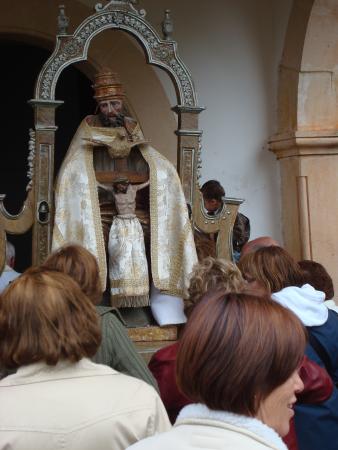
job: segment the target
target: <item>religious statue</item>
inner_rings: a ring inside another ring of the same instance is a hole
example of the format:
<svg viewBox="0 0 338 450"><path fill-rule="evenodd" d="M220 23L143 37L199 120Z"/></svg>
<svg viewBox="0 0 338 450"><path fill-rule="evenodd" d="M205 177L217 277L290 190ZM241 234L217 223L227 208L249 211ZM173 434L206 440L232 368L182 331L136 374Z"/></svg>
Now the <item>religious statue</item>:
<svg viewBox="0 0 338 450"><path fill-rule="evenodd" d="M111 190L100 183L99 186L106 190L110 190L114 198L117 214L114 218L109 233L108 253L109 257L109 276L111 297L117 300L113 303L118 304L118 299L123 298L122 305L127 307L126 303L128 300L130 306L147 304L149 296L149 286L148 267L142 227L135 213L136 207L136 196L137 192L149 185L149 181L138 185L130 185L128 177L119 177L114 180ZM119 280L123 279L125 273L128 273L133 280L133 286L119 285Z"/></svg>
<svg viewBox="0 0 338 450"><path fill-rule="evenodd" d="M55 191L55 218L53 234L53 250L68 242L80 243L96 256L99 264L102 289L106 288L108 265L110 274L109 278L112 306L141 306L149 304L149 292L152 292L150 304L156 303L156 295L163 297L170 308L180 299L180 319L171 318L169 323L180 323L184 320L182 299L192 267L198 261L184 195L176 169L166 158L149 145L144 137L139 124L129 113L126 107L125 92L115 73L105 70L96 75L93 86L98 107L98 114L86 117L82 122L73 138L59 173ZM150 280L150 288L144 289L147 269L145 264L137 275L129 270L132 265L141 262L135 258L143 258L144 250L136 251L143 241L138 222L135 217L135 202L142 193L149 193L149 198L146 202L149 211L150 245L148 260ZM128 257L125 248L120 246L126 233L134 236ZM112 196L112 200L101 200L102 185ZM105 208L109 208L114 200L116 211L108 214ZM113 183L120 177L128 177L128 183ZM165 320L159 319L160 324L166 324ZM125 220L124 214L133 216ZM110 228L109 214L113 220ZM149 189L141 189L149 184ZM107 222L110 229L107 233Z"/></svg>

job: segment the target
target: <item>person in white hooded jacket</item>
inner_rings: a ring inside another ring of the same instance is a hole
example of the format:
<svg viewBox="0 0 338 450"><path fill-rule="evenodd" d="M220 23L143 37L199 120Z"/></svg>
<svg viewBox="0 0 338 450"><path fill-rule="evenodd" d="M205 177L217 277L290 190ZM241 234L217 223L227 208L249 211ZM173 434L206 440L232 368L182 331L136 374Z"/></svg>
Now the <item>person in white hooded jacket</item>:
<svg viewBox="0 0 338 450"><path fill-rule="evenodd" d="M325 293L316 289L311 285L308 273L304 272L296 261L283 248L274 246L260 248L256 251L245 256L241 261L239 265L243 275L252 288L270 291L272 299L293 312L301 321L309 333L309 342L320 358L331 376L334 383L338 384L338 316L336 312L329 310L325 304Z"/></svg>
<svg viewBox="0 0 338 450"><path fill-rule="evenodd" d="M269 291L273 300L293 312L301 321L308 331L309 342L306 349L306 356L313 361L325 368L331 377L333 382L337 387L338 381L338 314L325 305L325 293L315 289L310 283L311 279L307 273L303 271L298 263L282 248L274 246L260 248L256 251L245 256L240 262L239 267L244 277L252 288ZM300 450L316 450L321 447L327 450L337 450L336 436L338 432L338 392L336 386L329 400L317 405L302 405L296 408L296 414L295 419L298 443Z"/></svg>
<svg viewBox="0 0 338 450"><path fill-rule="evenodd" d="M338 316L336 312L327 308L324 303L325 299L325 293L315 290L310 284L305 284L300 287L292 286L287 287L271 295L272 299L284 306L292 310L300 319L307 329L309 334L309 342L321 359L336 385L338 382Z"/></svg>

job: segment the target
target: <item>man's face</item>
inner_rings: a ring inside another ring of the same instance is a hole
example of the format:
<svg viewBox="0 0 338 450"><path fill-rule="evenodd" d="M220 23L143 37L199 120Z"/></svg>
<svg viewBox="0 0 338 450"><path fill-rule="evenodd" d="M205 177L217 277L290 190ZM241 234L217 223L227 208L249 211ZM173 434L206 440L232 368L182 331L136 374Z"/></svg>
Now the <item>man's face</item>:
<svg viewBox="0 0 338 450"><path fill-rule="evenodd" d="M100 112L105 116L113 119L120 114L121 114L123 107L123 101L120 99L107 99L99 102L98 105Z"/></svg>
<svg viewBox="0 0 338 450"><path fill-rule="evenodd" d="M221 207L222 203L221 201L214 199L208 199L204 198L204 205L205 209L209 212L214 212L216 211Z"/></svg>

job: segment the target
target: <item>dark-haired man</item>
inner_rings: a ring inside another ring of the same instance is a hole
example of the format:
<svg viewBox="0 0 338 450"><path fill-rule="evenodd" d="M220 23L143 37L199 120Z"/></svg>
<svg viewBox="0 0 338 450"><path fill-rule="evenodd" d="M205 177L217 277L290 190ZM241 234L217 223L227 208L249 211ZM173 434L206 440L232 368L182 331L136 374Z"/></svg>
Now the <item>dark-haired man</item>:
<svg viewBox="0 0 338 450"><path fill-rule="evenodd" d="M215 215L221 211L225 198L225 190L219 181L211 179L204 183L200 189L203 197L204 207L209 215ZM243 213L237 213L236 219L234 225L232 234L233 256L236 263L239 259L242 248L248 240L250 236L250 221ZM196 246L201 260L206 255L216 256L215 244L214 246L202 236L196 236ZM209 239L215 242L216 236L210 234Z"/></svg>
<svg viewBox="0 0 338 450"><path fill-rule="evenodd" d="M218 180L209 180L202 185L201 190L203 196L204 206L206 210L207 210L209 214L214 214L220 209L223 204L224 199L225 195L225 191L223 187Z"/></svg>

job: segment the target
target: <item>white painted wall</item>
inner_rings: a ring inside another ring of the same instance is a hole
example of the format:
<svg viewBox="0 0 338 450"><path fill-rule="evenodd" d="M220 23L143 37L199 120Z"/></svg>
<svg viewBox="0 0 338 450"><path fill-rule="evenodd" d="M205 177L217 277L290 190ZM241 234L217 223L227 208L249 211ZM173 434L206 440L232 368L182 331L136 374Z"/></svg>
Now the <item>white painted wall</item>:
<svg viewBox="0 0 338 450"><path fill-rule="evenodd" d="M213 0L209 2L197 2L193 0L142 0L141 4L147 11L147 18L160 29L164 9L170 7L174 21L174 39L179 43L179 54L192 73L200 104L207 108L200 116L200 126L203 130L203 157L202 182L211 178L218 179L224 186L228 196L245 198L240 210L250 218L252 229L251 238L263 235L270 235L281 241L279 166L274 155L267 150L267 141L276 129L278 67L281 57L292 0ZM173 105L176 100L168 78L162 71L160 76Z"/></svg>

